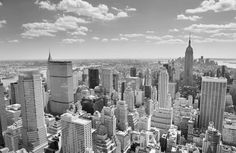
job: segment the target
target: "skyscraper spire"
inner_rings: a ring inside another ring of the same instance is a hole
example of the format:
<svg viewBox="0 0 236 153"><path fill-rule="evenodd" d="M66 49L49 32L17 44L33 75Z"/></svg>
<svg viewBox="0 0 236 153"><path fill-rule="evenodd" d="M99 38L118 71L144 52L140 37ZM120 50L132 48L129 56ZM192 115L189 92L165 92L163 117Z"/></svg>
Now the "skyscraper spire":
<svg viewBox="0 0 236 153"><path fill-rule="evenodd" d="M191 31L189 34L189 46L191 46Z"/></svg>
<svg viewBox="0 0 236 153"><path fill-rule="evenodd" d="M49 51L48 61L52 61L51 53L50 52L50 48Z"/></svg>

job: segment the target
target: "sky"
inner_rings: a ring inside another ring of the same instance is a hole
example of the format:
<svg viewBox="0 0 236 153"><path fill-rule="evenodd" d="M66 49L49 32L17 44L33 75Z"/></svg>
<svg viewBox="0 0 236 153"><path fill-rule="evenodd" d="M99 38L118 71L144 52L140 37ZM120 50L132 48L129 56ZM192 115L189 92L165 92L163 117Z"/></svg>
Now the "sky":
<svg viewBox="0 0 236 153"><path fill-rule="evenodd" d="M80 59L103 58L174 58L183 57L188 43L189 35L191 35L192 45L194 52L194 58L198 58L202 56L209 58L236 58L236 0L133 0L21 0L16 2L15 0L0 0L0 60L31 59L47 59L50 50L53 59Z"/></svg>

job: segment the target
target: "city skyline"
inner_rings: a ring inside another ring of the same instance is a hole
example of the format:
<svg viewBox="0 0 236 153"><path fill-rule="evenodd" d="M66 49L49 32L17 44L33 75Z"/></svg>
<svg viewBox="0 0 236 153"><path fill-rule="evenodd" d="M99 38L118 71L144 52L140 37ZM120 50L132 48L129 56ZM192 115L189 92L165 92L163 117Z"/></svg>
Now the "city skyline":
<svg viewBox="0 0 236 153"><path fill-rule="evenodd" d="M141 0L125 0L121 2L101 0L97 1L85 0L52 0L48 1L42 0L33 1L29 0L22 0L21 3L12 3L14 1L0 0L0 43L1 47L0 52L2 56L1 60L46 59L49 49L55 59L73 59L116 58L171 58L184 57L184 51L188 44L189 33L191 32L192 46L195 51L193 57L198 58L202 56L209 58L229 58L236 57L234 51L236 39L236 15L235 17L236 4L235 0L220 1L210 0L195 1L191 0L172 1L150 0L148 3Z"/></svg>

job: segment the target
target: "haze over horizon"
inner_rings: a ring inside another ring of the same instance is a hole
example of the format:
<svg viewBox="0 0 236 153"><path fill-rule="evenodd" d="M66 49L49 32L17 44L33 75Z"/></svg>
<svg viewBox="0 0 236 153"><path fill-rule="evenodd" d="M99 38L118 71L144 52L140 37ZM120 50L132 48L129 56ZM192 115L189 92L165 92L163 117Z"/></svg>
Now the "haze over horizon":
<svg viewBox="0 0 236 153"><path fill-rule="evenodd" d="M0 0L0 48L1 60L21 60L38 59L42 60L46 59L50 50L54 59L93 59L124 58L129 59L134 58L138 59L149 58L173 58L184 57L185 51L188 44L189 33L191 32L192 45L194 53L194 58L199 58L203 56L207 58L236 58L235 48L236 46L236 0L203 0L199 1L191 0L181 0L177 1L169 0L149 0L148 2L141 0L124 0L120 1L114 0L46 0L23 0L19 3L9 0Z"/></svg>

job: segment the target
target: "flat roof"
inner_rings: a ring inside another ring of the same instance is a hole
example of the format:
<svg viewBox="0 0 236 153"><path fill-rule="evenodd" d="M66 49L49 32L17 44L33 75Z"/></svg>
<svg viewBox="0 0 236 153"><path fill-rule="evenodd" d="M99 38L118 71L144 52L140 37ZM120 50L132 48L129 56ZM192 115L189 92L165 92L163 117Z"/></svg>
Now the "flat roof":
<svg viewBox="0 0 236 153"><path fill-rule="evenodd" d="M92 122L89 120L87 120L83 118L79 118L79 115L74 115L70 113L64 113L61 117L62 120L65 121L78 124L86 125L90 123Z"/></svg>
<svg viewBox="0 0 236 153"><path fill-rule="evenodd" d="M227 79L222 77L218 78L219 77L202 77L202 81L209 82L218 82L227 83Z"/></svg>

